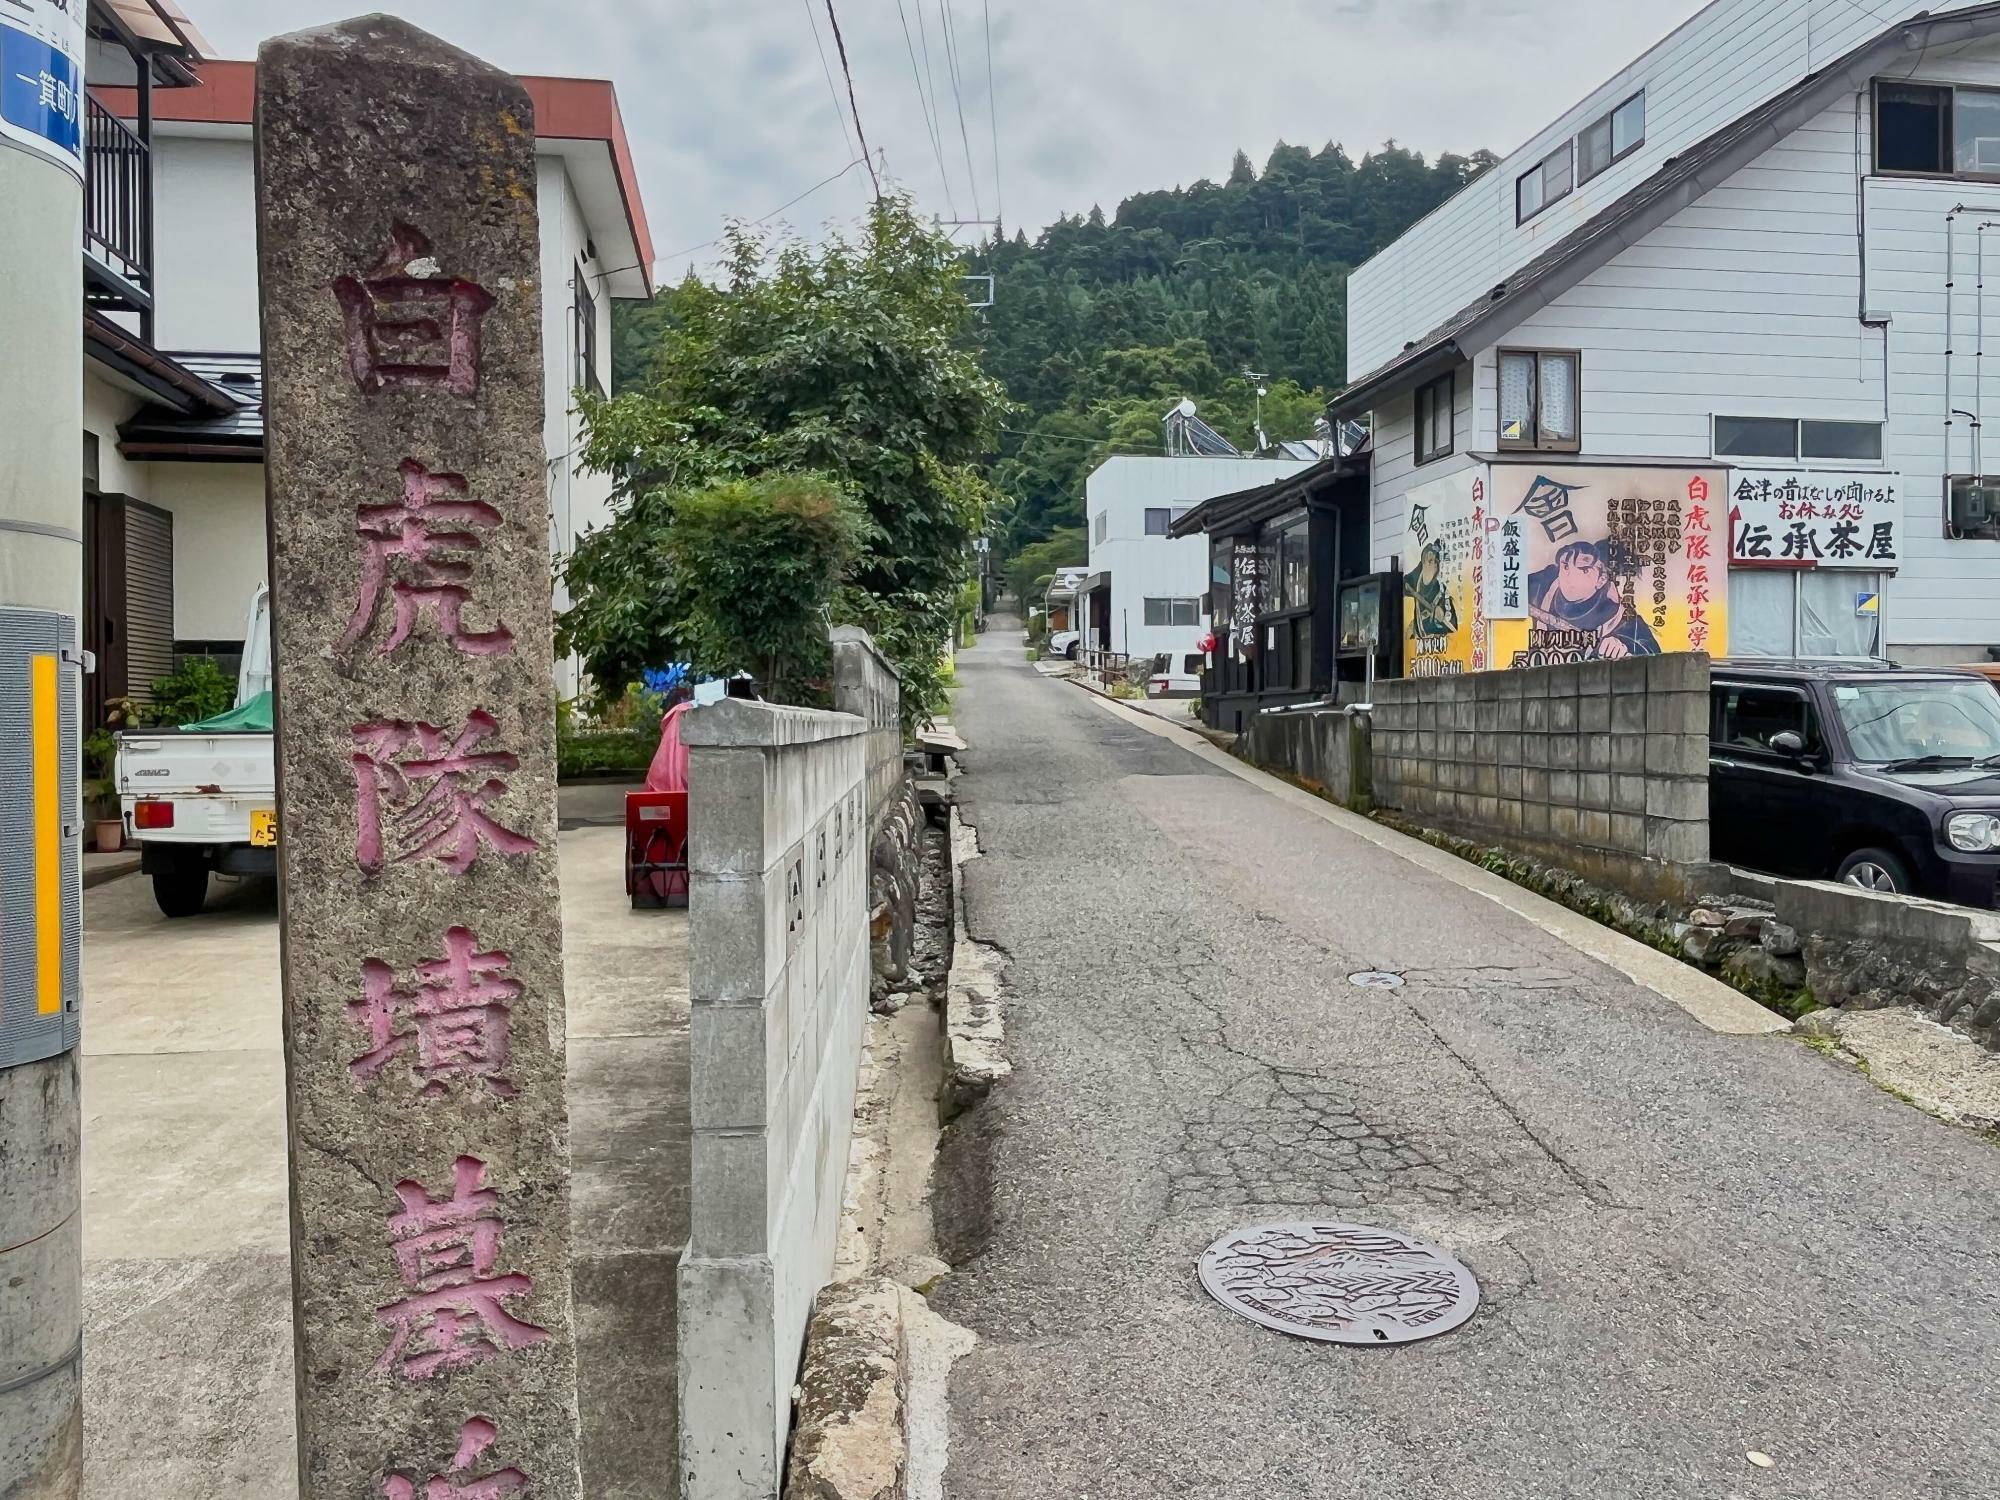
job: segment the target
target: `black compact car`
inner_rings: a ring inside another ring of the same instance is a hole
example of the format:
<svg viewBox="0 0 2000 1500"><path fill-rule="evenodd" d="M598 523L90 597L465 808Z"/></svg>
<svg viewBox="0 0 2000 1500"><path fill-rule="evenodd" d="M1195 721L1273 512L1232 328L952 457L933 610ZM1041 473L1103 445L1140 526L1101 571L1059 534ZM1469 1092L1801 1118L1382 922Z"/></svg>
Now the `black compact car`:
<svg viewBox="0 0 2000 1500"><path fill-rule="evenodd" d="M1993 683L1970 673L1899 668L1891 663L1723 660L1712 669L1710 838L1715 859L1794 878L1837 879L1866 889L1920 895L1988 909L2000 904L2000 694Z"/></svg>

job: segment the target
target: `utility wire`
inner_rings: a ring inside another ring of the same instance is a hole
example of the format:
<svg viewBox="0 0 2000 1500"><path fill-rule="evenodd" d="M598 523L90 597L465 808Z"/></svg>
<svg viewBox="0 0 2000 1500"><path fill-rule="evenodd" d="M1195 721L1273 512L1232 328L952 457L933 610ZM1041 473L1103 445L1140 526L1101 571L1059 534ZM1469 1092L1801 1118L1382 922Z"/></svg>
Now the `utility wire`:
<svg viewBox="0 0 2000 1500"><path fill-rule="evenodd" d="M863 164L863 158L856 157L836 172L814 184L775 209L755 219L744 221L749 227L756 227L768 222L813 194L850 173L854 168ZM720 243L725 236L719 236L671 253L661 258L664 263ZM604 275L618 274L613 271L597 274ZM621 269L636 269L636 267L626 267Z"/></svg>
<svg viewBox="0 0 2000 1500"><path fill-rule="evenodd" d="M958 217L945 164L933 102L925 94L923 75L918 66L915 45L908 23L904 0L896 0L913 74L929 137L939 169L943 188L952 217ZM921 0L918 1L921 21Z"/></svg>
<svg viewBox="0 0 2000 1500"><path fill-rule="evenodd" d="M841 108L838 90L834 82L830 66L818 28L812 0L804 0L809 22L822 65L825 78L843 136L843 141L852 156L865 154L865 148L858 152L850 138L846 114Z"/></svg>
<svg viewBox="0 0 2000 1500"><path fill-rule="evenodd" d="M947 59L948 77L952 87L976 217L983 217L969 143L963 104L955 29L947 0L938 0Z"/></svg>
<svg viewBox="0 0 2000 1500"><path fill-rule="evenodd" d="M922 49L924 72L928 82L935 113L941 116L941 108L935 104L940 97L936 84L928 43L928 34L924 10L923 0L914 0L919 22L918 33ZM940 165L942 170L941 126L940 128Z"/></svg>
<svg viewBox="0 0 2000 1500"><path fill-rule="evenodd" d="M874 189L875 200L879 204L883 197L880 180L875 164L868 150L859 115L851 69L834 7L834 0L826 0L826 6L846 84L850 109L853 115L856 136L860 143L860 153L867 166Z"/></svg>
<svg viewBox="0 0 2000 1500"><path fill-rule="evenodd" d="M989 104L989 117L991 125L994 181L993 185L996 202L996 221L1004 226L1004 203L1001 186L999 136L997 121L997 94L994 82L994 63L990 7L991 0L982 0Z"/></svg>

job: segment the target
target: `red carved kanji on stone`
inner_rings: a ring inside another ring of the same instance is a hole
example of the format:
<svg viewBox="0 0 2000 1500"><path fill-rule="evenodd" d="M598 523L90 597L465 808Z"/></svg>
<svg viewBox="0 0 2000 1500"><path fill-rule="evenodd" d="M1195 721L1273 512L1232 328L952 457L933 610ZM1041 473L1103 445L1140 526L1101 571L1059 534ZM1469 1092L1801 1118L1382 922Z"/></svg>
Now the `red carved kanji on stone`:
<svg viewBox="0 0 2000 1500"><path fill-rule="evenodd" d="M471 563L462 554L479 551L483 542L477 531L498 528L504 519L494 506L469 497L466 478L454 473L434 473L413 458L398 466L404 496L400 502L358 507L356 533L361 545L360 588L356 608L338 647L344 653L366 638L375 627L386 595L394 599L394 627L377 651L386 656L410 638L422 613L429 611L444 639L467 656L493 656L512 651L513 633L500 621L488 631L467 631L462 614L470 598Z"/></svg>
<svg viewBox="0 0 2000 1500"><path fill-rule="evenodd" d="M368 1032L372 1050L349 1065L358 1087L374 1082L394 1061L408 1055L410 1073L422 1098L443 1097L454 1080L481 1083L497 1097L512 1098L517 1090L502 1074L508 1058L511 1005L524 991L520 982L505 976L511 962L506 952L479 952L476 935L465 927L452 927L445 936L446 957L416 965L414 987L399 988L393 966L376 958L364 961L364 998L349 1004L350 1017Z"/></svg>
<svg viewBox="0 0 2000 1500"><path fill-rule="evenodd" d="M494 1423L483 1417L470 1418L463 1426L458 1451L445 1474L431 1476L420 1495L415 1479L392 1474L384 1479L385 1500L497 1500L527 1492L528 1479L519 1469L510 1467L478 1478L463 1477L497 1441L498 1431Z"/></svg>
<svg viewBox="0 0 2000 1500"><path fill-rule="evenodd" d="M477 393L480 376L482 322L497 300L475 282L443 273L426 234L404 223L395 224L381 263L365 276L340 276L332 287L345 319L348 361L361 389L372 394L390 386L442 387L461 397Z"/></svg>
<svg viewBox="0 0 2000 1500"><path fill-rule="evenodd" d="M501 825L486 813L489 805L509 790L499 774L518 770L518 756L506 751L476 749L499 729L496 718L479 709L456 735L422 722L388 721L355 726L353 764L357 786L357 862L373 874L391 864L436 859L455 874L465 874L476 862L483 845L510 857L532 853L539 847L533 839Z"/></svg>
<svg viewBox="0 0 2000 1500"><path fill-rule="evenodd" d="M390 1235L404 1283L414 1295L378 1309L378 1320L395 1331L391 1342L373 1368L376 1374L396 1373L415 1381L546 1341L548 1331L515 1318L502 1304L532 1291L531 1278L521 1274L494 1274L504 1228L495 1191L484 1187L485 1163L466 1155L456 1160L454 1190L447 1198L433 1198L421 1184L407 1180L396 1187L404 1209L388 1218Z"/></svg>

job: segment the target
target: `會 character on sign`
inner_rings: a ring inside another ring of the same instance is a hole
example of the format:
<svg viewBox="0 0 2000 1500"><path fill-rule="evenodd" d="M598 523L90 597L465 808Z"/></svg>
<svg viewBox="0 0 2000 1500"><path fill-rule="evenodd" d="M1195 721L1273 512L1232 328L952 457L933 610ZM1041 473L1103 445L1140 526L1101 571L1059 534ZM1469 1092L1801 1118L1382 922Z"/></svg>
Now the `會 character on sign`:
<svg viewBox="0 0 2000 1500"><path fill-rule="evenodd" d="M405 1180L395 1190L403 1208L388 1217L389 1239L408 1297L377 1309L377 1320L393 1331L391 1341L373 1368L376 1374L397 1374L414 1381L532 1347L549 1338L547 1330L519 1319L504 1305L532 1292L532 1280L524 1274L495 1272L504 1231L497 1193L485 1186L486 1164L463 1155L455 1162L453 1190L448 1197L433 1197L420 1183Z"/></svg>
<svg viewBox="0 0 2000 1500"><path fill-rule="evenodd" d="M484 546L479 532L500 528L503 519L496 507L469 496L468 482L459 474L435 473L415 459L405 459L398 468L404 498L398 502L357 507L356 532L360 545L360 586L356 608L337 647L349 652L375 629L385 600L393 600L393 627L378 648L378 654L389 655L413 635L420 618L428 614L441 638L466 656L491 656L511 652L515 638L503 622L485 631L469 630L463 620L473 568L468 556Z"/></svg>
<svg viewBox="0 0 2000 1500"><path fill-rule="evenodd" d="M386 721L355 726L353 735L357 804L356 861L371 875L391 865L433 859L455 874L466 874L486 848L508 857L536 852L537 841L501 824L487 809L509 790L503 776L518 769L519 758L510 751L479 748L499 730L495 716L479 709L456 734L422 722Z"/></svg>
<svg viewBox="0 0 2000 1500"><path fill-rule="evenodd" d="M363 998L349 1003L350 1018L366 1031L371 1049L348 1065L358 1087L374 1082L397 1061L406 1059L409 1076L420 1098L445 1096L454 1083L467 1082L503 1099L514 1097L517 1089L502 1075L508 1060L512 1004L524 993L522 984L510 976L510 956L500 951L482 952L472 930L455 925L445 934L445 956L416 965L411 986L398 986L396 968L377 958L363 962Z"/></svg>
<svg viewBox="0 0 2000 1500"><path fill-rule="evenodd" d="M396 386L442 388L459 397L475 396L479 387L484 320L497 304L495 297L472 281L444 273L427 236L409 224L396 222L380 263L369 273L337 277L332 290L343 314L349 368L360 389L371 394Z"/></svg>

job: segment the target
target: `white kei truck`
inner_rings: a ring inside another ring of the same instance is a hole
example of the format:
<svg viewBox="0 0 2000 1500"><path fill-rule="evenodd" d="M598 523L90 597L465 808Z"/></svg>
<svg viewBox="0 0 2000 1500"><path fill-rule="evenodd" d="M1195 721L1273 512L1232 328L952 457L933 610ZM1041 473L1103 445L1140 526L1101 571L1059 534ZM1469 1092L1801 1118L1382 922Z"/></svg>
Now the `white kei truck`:
<svg viewBox="0 0 2000 1500"><path fill-rule="evenodd" d="M127 839L140 847L142 872L150 876L159 910L168 918L186 918L203 910L211 873L231 877L275 877L278 836L268 591L260 586L248 615L235 709L217 719L184 728L124 732L118 735L114 775Z"/></svg>

